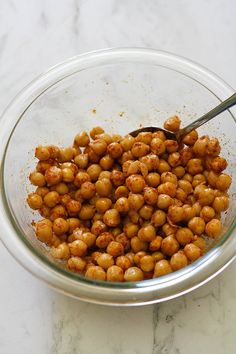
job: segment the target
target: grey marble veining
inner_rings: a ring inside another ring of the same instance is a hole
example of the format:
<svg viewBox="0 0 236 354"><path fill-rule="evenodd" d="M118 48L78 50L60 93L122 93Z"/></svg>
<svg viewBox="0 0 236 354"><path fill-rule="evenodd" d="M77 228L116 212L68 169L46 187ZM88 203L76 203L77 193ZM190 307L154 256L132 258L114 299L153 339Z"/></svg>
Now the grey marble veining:
<svg viewBox="0 0 236 354"><path fill-rule="evenodd" d="M194 354L200 353L235 354L236 292L236 264L234 263L218 277L203 287L185 296L165 303L139 308L111 308L83 303L56 293L33 277L18 265L0 243L0 257L1 261L0 274L1 281L0 302L0 354L94 354ZM232 0L225 1L221 0L154 0L150 1L136 0L60 0L31 0L0 0L0 111L2 111L18 91L36 76L49 67L76 54L105 47L124 46L141 46L167 50L190 58L206 66L219 74L232 86L236 87L235 65L236 49L235 23L236 13L236 2Z"/></svg>

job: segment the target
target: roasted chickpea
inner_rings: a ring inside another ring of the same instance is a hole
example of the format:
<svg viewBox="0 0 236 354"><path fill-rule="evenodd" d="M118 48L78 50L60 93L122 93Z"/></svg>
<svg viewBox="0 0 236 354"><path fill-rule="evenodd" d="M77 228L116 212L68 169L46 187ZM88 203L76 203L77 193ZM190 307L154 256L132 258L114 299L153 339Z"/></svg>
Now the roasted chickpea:
<svg viewBox="0 0 236 354"><path fill-rule="evenodd" d="M106 155L104 156L100 159L99 163L102 169L103 168L105 170L110 170L114 164L114 160L110 155Z"/></svg>
<svg viewBox="0 0 236 354"><path fill-rule="evenodd" d="M132 266L132 263L130 259L125 255L126 256L121 255L123 256L118 256L116 259L116 265L120 267L124 271Z"/></svg>
<svg viewBox="0 0 236 354"><path fill-rule="evenodd" d="M95 183L96 191L100 197L106 197L110 195L112 190L112 184L110 180L106 178L102 178Z"/></svg>
<svg viewBox="0 0 236 354"><path fill-rule="evenodd" d="M165 139L165 144L166 150L168 153L172 153L177 151L179 147L178 142L176 140L172 140L168 139L166 141Z"/></svg>
<svg viewBox="0 0 236 354"><path fill-rule="evenodd" d="M100 156L105 154L105 153L107 149L107 142L106 144L105 140L101 139L97 139L93 141L90 145L94 151L95 153L96 154Z"/></svg>
<svg viewBox="0 0 236 354"><path fill-rule="evenodd" d="M153 227L158 227L164 225L166 221L166 214L165 212L161 210L158 210L154 212L151 218L151 223L155 226Z"/></svg>
<svg viewBox="0 0 236 354"><path fill-rule="evenodd" d="M129 210L129 203L127 198L123 197L122 197L118 199L117 200L115 204L115 209L117 209L119 213L127 213Z"/></svg>
<svg viewBox="0 0 236 354"><path fill-rule="evenodd" d="M90 132L90 136L94 141L96 138L96 136L104 133L104 129L102 127L98 126L97 126L93 128L92 129Z"/></svg>
<svg viewBox="0 0 236 354"><path fill-rule="evenodd" d="M124 227L124 229L125 235L129 238L133 238L131 237L137 236L139 228L140 227L136 224L131 223L127 223Z"/></svg>
<svg viewBox="0 0 236 354"><path fill-rule="evenodd" d="M152 172L154 173L150 173L146 176L145 180L148 186L153 187L157 187L160 183L160 175L158 173Z"/></svg>
<svg viewBox="0 0 236 354"><path fill-rule="evenodd" d="M206 246L206 242L202 237L198 236L194 236L194 241L192 243L201 249L202 253L204 251Z"/></svg>
<svg viewBox="0 0 236 354"><path fill-rule="evenodd" d="M179 222L183 221L184 217L184 209L182 207L175 205L171 205L168 210L168 217L171 221L171 222L175 224L175 223L179 223Z"/></svg>
<svg viewBox="0 0 236 354"><path fill-rule="evenodd" d="M162 237L158 236L157 236L150 242L149 247L150 251L158 251L160 249L162 241Z"/></svg>
<svg viewBox="0 0 236 354"><path fill-rule="evenodd" d="M175 198L176 193L176 189L177 189L175 184L171 182L166 182L158 186L157 190L158 192L158 194L164 194L168 195L173 198L174 196Z"/></svg>
<svg viewBox="0 0 236 354"><path fill-rule="evenodd" d="M131 247L133 252L136 253L140 251L146 251L148 248L148 243L144 241L142 241L139 237L135 236L131 238Z"/></svg>
<svg viewBox="0 0 236 354"><path fill-rule="evenodd" d="M165 194L159 194L157 200L157 205L159 209L164 209L164 210L168 209L171 204L172 206L173 201L171 197L169 195Z"/></svg>
<svg viewBox="0 0 236 354"><path fill-rule="evenodd" d="M89 220L93 218L95 213L95 207L91 205L87 204L83 204L79 212L79 218L82 220Z"/></svg>
<svg viewBox="0 0 236 354"><path fill-rule="evenodd" d="M43 204L43 200L41 196L35 193L30 193L27 198L27 202L31 209L32 209L36 210L41 208Z"/></svg>
<svg viewBox="0 0 236 354"><path fill-rule="evenodd" d="M176 152L174 152L170 154L168 158L168 162L171 167L176 167L180 165L181 165L181 157L180 153Z"/></svg>
<svg viewBox="0 0 236 354"><path fill-rule="evenodd" d="M177 240L173 237L172 236L168 236L162 240L161 249L162 253L168 255L166 256L171 256L179 250L179 244Z"/></svg>
<svg viewBox="0 0 236 354"><path fill-rule="evenodd" d="M111 227L115 227L119 225L120 223L120 216L119 212L115 209L110 209L106 211L103 217L103 221L107 226Z"/></svg>
<svg viewBox="0 0 236 354"><path fill-rule="evenodd" d="M52 247L51 249L51 253L52 257L56 258L57 259L62 259L66 260L70 258L70 251L69 247L67 243L64 242L60 244L59 243L58 247Z"/></svg>
<svg viewBox="0 0 236 354"><path fill-rule="evenodd" d="M65 218L69 215L68 214L64 206L62 205L56 205L54 208L50 209L50 211L49 215L46 216L49 217L50 215L50 220L55 220L55 219L60 217Z"/></svg>
<svg viewBox="0 0 236 354"><path fill-rule="evenodd" d="M140 281L144 279L144 275L141 269L137 267L130 267L125 271L124 278L125 281Z"/></svg>
<svg viewBox="0 0 236 354"><path fill-rule="evenodd" d="M216 219L212 219L206 224L205 231L207 235L208 236L212 238L217 238L221 233L222 229L222 225L220 220Z"/></svg>
<svg viewBox="0 0 236 354"><path fill-rule="evenodd" d="M103 214L104 213L109 209L110 209L111 205L112 205L112 201L108 198L99 198L96 202L96 208L98 212Z"/></svg>
<svg viewBox="0 0 236 354"><path fill-rule="evenodd" d="M156 236L156 231L154 227L150 224L149 224L145 226L140 228L138 232L138 237L143 241L145 241L150 242L154 240Z"/></svg>
<svg viewBox="0 0 236 354"><path fill-rule="evenodd" d="M140 267L142 270L142 271L146 272L150 272L154 269L155 263L154 258L150 255L146 255L142 257L140 261Z"/></svg>
<svg viewBox="0 0 236 354"><path fill-rule="evenodd" d="M207 178L207 180L209 184L212 188L215 188L216 187L216 183L219 177L219 176L216 172L212 171L209 171Z"/></svg>
<svg viewBox="0 0 236 354"><path fill-rule="evenodd" d="M202 208L200 204L198 203L200 202L195 202L192 206L193 209L195 213L195 216L200 216L200 213Z"/></svg>
<svg viewBox="0 0 236 354"><path fill-rule="evenodd" d="M187 170L191 175L195 175L203 172L203 168L201 160L196 158L192 158L194 159L190 159L187 164Z"/></svg>
<svg viewBox="0 0 236 354"><path fill-rule="evenodd" d="M134 137L130 135L126 135L120 142L121 145L124 151L128 151L131 150L132 147L135 141L135 138Z"/></svg>
<svg viewBox="0 0 236 354"><path fill-rule="evenodd" d="M68 244L70 251L70 253L74 256L78 256L80 257L84 255L87 251L87 246L85 242L81 240L76 240Z"/></svg>
<svg viewBox="0 0 236 354"><path fill-rule="evenodd" d="M187 258L191 261L194 261L198 259L201 255L201 249L199 247L192 243L188 244L184 247L184 253Z"/></svg>
<svg viewBox="0 0 236 354"><path fill-rule="evenodd" d="M114 238L112 234L113 233L108 232L104 232L102 233L97 237L96 242L96 246L99 248L107 248L108 244L112 241L114 240Z"/></svg>
<svg viewBox="0 0 236 354"><path fill-rule="evenodd" d="M89 248L94 246L96 239L96 235L90 232L85 232L81 233L78 237L78 240L82 240L87 246Z"/></svg>
<svg viewBox="0 0 236 354"><path fill-rule="evenodd" d="M103 269L102 267L98 266L90 266L86 271L84 276L92 279L105 281L106 279L106 273Z"/></svg>
<svg viewBox="0 0 236 354"><path fill-rule="evenodd" d="M124 280L124 276L123 269L115 264L107 269L107 281L118 282L122 282Z"/></svg>
<svg viewBox="0 0 236 354"><path fill-rule="evenodd" d="M61 169L55 166L50 166L45 172L45 179L48 185L50 186L55 185L61 182L62 178L62 173Z"/></svg>
<svg viewBox="0 0 236 354"><path fill-rule="evenodd" d="M42 173L35 171L31 173L30 172L29 178L30 182L34 185L40 187L41 187L45 186L46 182L44 175Z"/></svg>
<svg viewBox="0 0 236 354"><path fill-rule="evenodd" d="M69 227L68 222L64 219L62 218L58 218L53 221L53 230L56 235L62 235L66 233L69 229Z"/></svg>
<svg viewBox="0 0 236 354"><path fill-rule="evenodd" d="M151 205L155 205L157 203L158 195L157 190L155 188L151 187L145 187L144 190L144 199L147 204Z"/></svg>
<svg viewBox="0 0 236 354"><path fill-rule="evenodd" d="M102 253L97 259L97 264L105 270L106 270L110 267L114 265L114 261L113 257L109 254L105 253Z"/></svg>
<svg viewBox="0 0 236 354"><path fill-rule="evenodd" d="M153 138L151 141L150 147L151 147L152 152L159 156L163 154L164 152L165 154L166 147L164 141L159 138Z"/></svg>
<svg viewBox="0 0 236 354"><path fill-rule="evenodd" d="M163 159L160 159L158 169L157 167L157 171L161 174L164 172L167 172L171 170L171 168L167 161Z"/></svg>
<svg viewBox="0 0 236 354"><path fill-rule="evenodd" d="M211 205L211 204L214 200L215 197L214 190L213 190L210 188L206 188L202 190L201 190L198 195L198 202L199 202L201 206Z"/></svg>
<svg viewBox="0 0 236 354"><path fill-rule="evenodd" d="M211 156L218 156L220 154L221 148L219 142L217 138L211 138L208 142L207 146L206 153Z"/></svg>
<svg viewBox="0 0 236 354"><path fill-rule="evenodd" d="M88 154L81 154L77 155L74 159L75 164L81 169L86 169L88 165Z"/></svg>
<svg viewBox="0 0 236 354"><path fill-rule="evenodd" d="M68 227L68 232L71 234L74 230L80 226L80 222L78 218L69 218L67 219Z"/></svg>
<svg viewBox="0 0 236 354"><path fill-rule="evenodd" d="M159 165L159 159L157 155L153 153L151 153L147 155L140 158L139 161L147 167L148 171L153 171L157 170L157 169Z"/></svg>
<svg viewBox="0 0 236 354"><path fill-rule="evenodd" d="M89 175L90 179L92 182L96 182L97 181L99 177L101 172L102 172L102 169L99 164L91 164L87 169L87 174Z"/></svg>
<svg viewBox="0 0 236 354"><path fill-rule="evenodd" d="M72 216L76 216L84 207L85 206L81 207L81 202L76 200L71 199L71 201L70 199L66 205L67 210L69 215Z"/></svg>
<svg viewBox="0 0 236 354"><path fill-rule="evenodd" d="M162 140L163 141L167 140L166 139L165 133L163 131L159 130L160 131L156 131L152 133L152 138L158 138Z"/></svg>
<svg viewBox="0 0 236 354"><path fill-rule="evenodd" d="M118 187L117 187L114 194L116 199L120 198L121 197L128 197L129 193L129 191L127 187L125 186L120 186Z"/></svg>
<svg viewBox="0 0 236 354"><path fill-rule="evenodd" d="M204 185L206 183L206 179L204 175L202 174L197 174L193 177L192 186L194 188L195 188L199 185Z"/></svg>
<svg viewBox="0 0 236 354"><path fill-rule="evenodd" d="M196 156L204 157L206 155L207 151L207 149L209 141L209 137L207 136L203 136L199 138L198 138L196 142L195 142L193 146L193 150Z"/></svg>
<svg viewBox="0 0 236 354"><path fill-rule="evenodd" d="M129 220L133 223L136 224L140 222L141 222L140 216L138 212L134 210L130 210L128 213Z"/></svg>
<svg viewBox="0 0 236 354"><path fill-rule="evenodd" d="M204 232L205 226L205 221L200 217L194 217L188 222L188 226L194 234L199 235L200 235Z"/></svg>
<svg viewBox="0 0 236 354"><path fill-rule="evenodd" d="M177 240L180 244L180 245L184 246L192 242L194 236L192 231L188 228L184 227L185 228L179 228L176 233L176 235L175 235Z"/></svg>
<svg viewBox="0 0 236 354"><path fill-rule="evenodd" d="M36 191L34 192L37 194L41 197L44 198L44 197L50 190L46 187L37 187Z"/></svg>
<svg viewBox="0 0 236 354"><path fill-rule="evenodd" d="M66 148L62 148L59 150L58 159L60 162L64 162L71 161L73 159L74 155L74 151L72 147L68 147Z"/></svg>
<svg viewBox="0 0 236 354"><path fill-rule="evenodd" d="M48 193L47 193L44 198L43 200L45 204L45 205L51 208L57 205L60 201L60 196L56 191L52 191Z"/></svg>
<svg viewBox="0 0 236 354"><path fill-rule="evenodd" d="M153 207L150 205L146 205L142 206L139 210L139 214L144 220L148 220L151 219L153 212Z"/></svg>
<svg viewBox="0 0 236 354"><path fill-rule="evenodd" d="M190 146L194 145L195 141L196 142L198 138L198 134L196 130L194 130L192 131L185 136L184 135L183 142L184 144Z"/></svg>
<svg viewBox="0 0 236 354"><path fill-rule="evenodd" d="M204 206L201 210L200 213L200 217L206 222L208 222L215 217L215 211L212 207L208 206Z"/></svg>
<svg viewBox="0 0 236 354"><path fill-rule="evenodd" d="M215 198L213 203L212 206L217 213L219 213L228 209L229 205L229 198L225 196L220 196Z"/></svg>
<svg viewBox="0 0 236 354"><path fill-rule="evenodd" d="M170 265L173 270L176 271L186 266L187 266L188 262L187 258L183 252L182 251L176 252L178 253L173 254L170 260Z"/></svg>
<svg viewBox="0 0 236 354"><path fill-rule="evenodd" d="M177 187L176 192L175 198L180 201L183 202L185 202L186 198L187 200L187 195L185 191L183 189L179 188L178 189Z"/></svg>
<svg viewBox="0 0 236 354"><path fill-rule="evenodd" d="M52 223L48 219L44 219L36 223L36 230L35 232L37 237L40 241L49 245L52 243L53 237Z"/></svg>
<svg viewBox="0 0 236 354"><path fill-rule="evenodd" d="M132 154L135 158L139 158L144 156L148 154L150 150L150 147L146 144L142 142L138 141L134 143L131 149Z"/></svg>
<svg viewBox="0 0 236 354"><path fill-rule="evenodd" d="M48 160L50 157L50 152L48 148L48 147L40 145L41 146L38 146L35 150L35 156L38 160L43 161Z"/></svg>
<svg viewBox="0 0 236 354"><path fill-rule="evenodd" d="M75 136L74 141L75 145L79 146L80 147L84 147L88 145L90 141L88 134L84 131L80 133Z"/></svg>
<svg viewBox="0 0 236 354"><path fill-rule="evenodd" d="M162 227L162 230L166 236L175 235L175 234L178 229L178 227L176 226L170 225L169 223L165 223Z"/></svg>
<svg viewBox="0 0 236 354"><path fill-rule="evenodd" d="M112 241L108 244L107 249L107 253L113 256L113 257L117 257L120 256L124 254L124 247L121 243L114 241Z"/></svg>
<svg viewBox="0 0 236 354"><path fill-rule="evenodd" d="M106 231L107 231L107 226L101 221L103 220L95 220L97 221L93 221L93 223L91 227L91 232L97 236L102 233Z"/></svg>
<svg viewBox="0 0 236 354"><path fill-rule="evenodd" d="M142 192L145 186L145 181L143 177L139 175L134 175L136 174L129 176L126 180L126 185L132 193L138 193Z"/></svg>
<svg viewBox="0 0 236 354"><path fill-rule="evenodd" d="M114 169L111 173L110 178L111 181L115 187L117 187L123 185L125 181L125 177L123 173L123 172L115 170Z"/></svg>
<svg viewBox="0 0 236 354"><path fill-rule="evenodd" d="M232 180L231 176L230 176L226 174L223 173L219 175L216 181L216 184L215 185L218 190L223 191L227 191L229 188L231 184Z"/></svg>
<svg viewBox="0 0 236 354"><path fill-rule="evenodd" d="M218 157L220 156L213 158L211 161L210 166L211 168L214 172L219 173L223 171L227 166L228 164L226 160L222 157Z"/></svg>
<svg viewBox="0 0 236 354"><path fill-rule="evenodd" d="M181 121L179 117L175 115L176 116L173 116L168 119L164 122L164 129L174 132L177 132L180 128Z"/></svg>
<svg viewBox="0 0 236 354"><path fill-rule="evenodd" d="M96 188L94 184L90 182L85 182L81 185L80 194L83 199L90 199L94 196L96 192Z"/></svg>
<svg viewBox="0 0 236 354"><path fill-rule="evenodd" d="M107 147L107 150L109 154L113 159L117 159L122 155L123 151L123 149L120 143L116 142L112 142L114 143L110 143Z"/></svg>
<svg viewBox="0 0 236 354"><path fill-rule="evenodd" d="M154 273L153 277L159 277L168 274L172 272L172 268L171 267L170 262L164 259L157 262L154 269Z"/></svg>
<svg viewBox="0 0 236 354"><path fill-rule="evenodd" d="M91 179L89 175L88 174L88 173L81 171L79 171L76 175L74 181L74 183L76 187L80 187L84 182L91 181Z"/></svg>
<svg viewBox="0 0 236 354"><path fill-rule="evenodd" d="M85 269L86 265L86 261L83 258L79 257L72 257L69 259L68 260L67 264L69 269L75 271L81 272Z"/></svg>

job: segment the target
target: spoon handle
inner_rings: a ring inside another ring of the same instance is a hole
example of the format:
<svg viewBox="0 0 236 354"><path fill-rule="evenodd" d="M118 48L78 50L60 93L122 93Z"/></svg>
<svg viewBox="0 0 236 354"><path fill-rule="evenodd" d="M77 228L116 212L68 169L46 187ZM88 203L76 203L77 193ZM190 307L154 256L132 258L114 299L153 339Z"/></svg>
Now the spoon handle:
<svg viewBox="0 0 236 354"><path fill-rule="evenodd" d="M193 130L196 129L216 116L236 104L236 93L234 93L234 94L222 102L217 106L207 113L182 129L181 128L177 134L176 133L177 140L181 139L184 136L189 133Z"/></svg>

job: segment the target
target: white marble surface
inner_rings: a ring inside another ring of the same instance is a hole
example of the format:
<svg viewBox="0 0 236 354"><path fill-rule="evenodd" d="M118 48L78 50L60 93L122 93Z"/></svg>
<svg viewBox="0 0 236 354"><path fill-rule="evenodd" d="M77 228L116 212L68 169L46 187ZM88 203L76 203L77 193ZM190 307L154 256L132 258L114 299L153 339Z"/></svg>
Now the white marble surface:
<svg viewBox="0 0 236 354"><path fill-rule="evenodd" d="M200 289L179 299L158 305L141 308L109 308L82 303L55 293L28 273L18 265L0 243L0 354L76 354L101 354L195 354L200 353L235 354L236 290L236 263L232 264L223 274ZM78 53L111 46L145 46L174 52L199 62L216 72L236 88L235 62L236 52L236 32L235 28L236 8L235 0L105 0L96 1L88 0L0 0L0 112L4 108L17 92L34 77L50 66Z"/></svg>

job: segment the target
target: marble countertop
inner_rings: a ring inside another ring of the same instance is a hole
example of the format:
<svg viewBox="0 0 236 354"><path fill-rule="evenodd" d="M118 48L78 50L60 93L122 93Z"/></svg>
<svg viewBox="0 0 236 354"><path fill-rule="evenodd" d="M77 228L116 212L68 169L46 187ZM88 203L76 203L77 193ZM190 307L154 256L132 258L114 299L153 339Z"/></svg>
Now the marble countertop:
<svg viewBox="0 0 236 354"><path fill-rule="evenodd" d="M235 354L236 296L236 263L231 264L221 275L203 287L181 298L157 305L137 308L112 308L79 302L56 293L24 270L8 253L0 242L0 277L1 281L0 300L0 354L76 354L127 354L196 354L200 352L219 354ZM0 111L2 111L18 91L36 76L49 67L79 53L106 47L127 46L136 46L149 47L170 51L190 58L213 70L236 88L235 64L236 50L236 35L235 30L236 4L235 0L167 0L102 0L98 1L86 0L31 0L0 0Z"/></svg>

